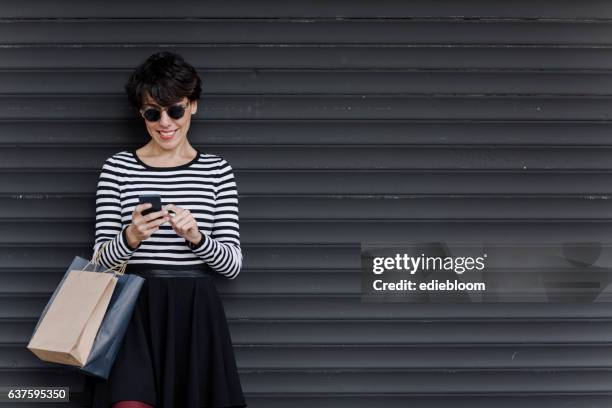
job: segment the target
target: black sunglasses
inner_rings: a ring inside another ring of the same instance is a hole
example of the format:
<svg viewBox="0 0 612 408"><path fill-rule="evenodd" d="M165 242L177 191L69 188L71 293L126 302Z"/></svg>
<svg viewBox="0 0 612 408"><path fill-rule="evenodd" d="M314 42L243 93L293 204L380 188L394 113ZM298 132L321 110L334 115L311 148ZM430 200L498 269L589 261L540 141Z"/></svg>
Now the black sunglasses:
<svg viewBox="0 0 612 408"><path fill-rule="evenodd" d="M164 109L170 118L175 119L179 119L183 117L188 106L179 105L174 105L167 108L163 108L161 109L150 107L141 112L144 119L150 122L155 122L161 120L161 113Z"/></svg>

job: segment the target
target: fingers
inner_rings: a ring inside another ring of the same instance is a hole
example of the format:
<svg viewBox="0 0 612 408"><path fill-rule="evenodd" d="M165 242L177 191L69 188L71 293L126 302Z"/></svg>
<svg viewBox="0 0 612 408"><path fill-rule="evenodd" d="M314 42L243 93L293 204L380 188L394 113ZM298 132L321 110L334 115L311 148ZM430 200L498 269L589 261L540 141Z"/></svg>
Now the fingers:
<svg viewBox="0 0 612 408"><path fill-rule="evenodd" d="M134 233L140 241L147 239L158 230L160 225L168 221L170 218L166 210L157 211L143 216L142 211L152 207L152 203L144 203L136 206L132 215L132 221Z"/></svg>
<svg viewBox="0 0 612 408"><path fill-rule="evenodd" d="M181 209L180 211L174 212L177 214L172 218L172 222L175 224L186 217L189 217L191 214L189 210L185 209Z"/></svg>
<svg viewBox="0 0 612 408"><path fill-rule="evenodd" d="M194 222L193 218L189 218L181 220L177 223L175 223L175 226L179 231L184 232L190 228Z"/></svg>
<svg viewBox="0 0 612 408"><path fill-rule="evenodd" d="M135 207L134 212L136 212L140 213L146 209L152 207L152 204L150 203L142 203L144 204L140 204Z"/></svg>
<svg viewBox="0 0 612 408"><path fill-rule="evenodd" d="M171 211L178 215L179 214L184 211L186 211L186 209L184 209L173 204L169 204L165 206L162 207L165 209L169 211Z"/></svg>
<svg viewBox="0 0 612 408"><path fill-rule="evenodd" d="M182 236L184 236L191 229L197 225L196 221L192 218L190 218L184 220L180 223L175 226L175 230Z"/></svg>
<svg viewBox="0 0 612 408"><path fill-rule="evenodd" d="M191 213L188 209L181 209L178 207L174 206L175 209L177 209L177 215L169 220L172 227L179 235L184 236L192 227L197 227L197 223L195 219Z"/></svg>
<svg viewBox="0 0 612 408"><path fill-rule="evenodd" d="M151 208L152 203L144 203L136 206L132 217L137 236L142 240L146 239L156 232L162 224L169 221L172 227L179 235L183 236L192 228L197 227L197 222L189 210L177 206L173 204L169 204L162 206L162 210L151 213L143 216L141 213L148 208ZM170 216L169 212L174 212L174 217Z"/></svg>
<svg viewBox="0 0 612 408"><path fill-rule="evenodd" d="M143 216L143 219L147 222L157 219L164 216L168 215L168 212L166 210L162 209L163 210L155 212L145 215L147 216Z"/></svg>
<svg viewBox="0 0 612 408"><path fill-rule="evenodd" d="M169 220L169 215L166 215L155 219L154 220L146 221L144 217L140 219L142 220L141 221L138 225L142 226L142 230L147 230L153 228L158 227L163 224Z"/></svg>
<svg viewBox="0 0 612 408"><path fill-rule="evenodd" d="M157 226L150 229L145 230L144 233L145 239L147 239L153 234L159 230L160 228L161 227Z"/></svg>
<svg viewBox="0 0 612 408"><path fill-rule="evenodd" d="M150 221L146 223L146 228L150 228L161 225L168 221L170 219L169 215L164 215L166 216L163 216L154 220Z"/></svg>
<svg viewBox="0 0 612 408"><path fill-rule="evenodd" d="M169 217L166 216L149 222L144 222L142 218L134 222L133 223L135 228L138 233L148 238L153 231L151 232L152 229L158 230L160 225L168 221Z"/></svg>
<svg viewBox="0 0 612 408"><path fill-rule="evenodd" d="M139 218L141 218L144 222L148 222L155 219L162 217L169 213L163 208L159 211L153 212L146 215L142 215L142 212L147 209L152 207L152 203L144 203L136 206L134 210L133 216L133 220Z"/></svg>
<svg viewBox="0 0 612 408"><path fill-rule="evenodd" d="M185 210L173 204L168 204L168 205L161 207L168 212L172 219L176 219L177 215L183 212Z"/></svg>

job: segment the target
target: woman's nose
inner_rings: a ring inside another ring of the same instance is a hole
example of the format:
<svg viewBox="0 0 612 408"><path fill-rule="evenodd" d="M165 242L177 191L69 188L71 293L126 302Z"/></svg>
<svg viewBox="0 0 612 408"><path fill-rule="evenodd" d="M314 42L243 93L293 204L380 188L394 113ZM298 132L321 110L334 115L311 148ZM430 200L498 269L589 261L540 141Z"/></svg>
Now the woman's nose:
<svg viewBox="0 0 612 408"><path fill-rule="evenodd" d="M167 125L171 124L171 119L165 110L161 112L160 124L163 126L167 126Z"/></svg>

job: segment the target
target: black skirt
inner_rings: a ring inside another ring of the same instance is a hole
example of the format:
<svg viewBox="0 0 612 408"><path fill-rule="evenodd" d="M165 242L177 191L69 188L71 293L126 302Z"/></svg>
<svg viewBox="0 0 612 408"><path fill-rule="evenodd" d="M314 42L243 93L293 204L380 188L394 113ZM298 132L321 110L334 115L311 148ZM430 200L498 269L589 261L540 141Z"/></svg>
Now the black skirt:
<svg viewBox="0 0 612 408"><path fill-rule="evenodd" d="M123 400L136 400L145 402L158 408L246 407L234 355L232 343L223 306L210 270L178 270L132 267L128 264L126 273L133 273L146 278L122 344L107 381L87 376L86 384L92 399L92 408L109 408L112 403Z"/></svg>

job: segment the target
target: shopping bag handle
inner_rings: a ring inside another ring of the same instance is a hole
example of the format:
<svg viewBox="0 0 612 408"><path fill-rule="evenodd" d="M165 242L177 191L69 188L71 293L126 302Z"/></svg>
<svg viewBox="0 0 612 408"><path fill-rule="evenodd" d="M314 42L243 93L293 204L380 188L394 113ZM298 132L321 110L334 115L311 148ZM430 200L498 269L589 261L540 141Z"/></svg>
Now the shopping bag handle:
<svg viewBox="0 0 612 408"><path fill-rule="evenodd" d="M101 266L101 254L102 250L105 246L110 244L110 240L105 241L95 250L91 260L89 260L83 270L86 270L89 265L92 264L94 265L94 272L99 264ZM107 269L102 272L113 271L115 275L123 275L127 266L127 261L125 261L120 264Z"/></svg>

